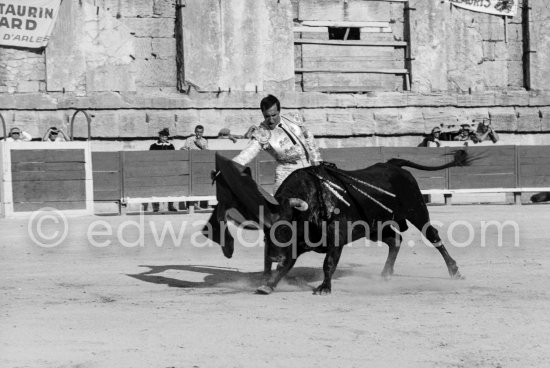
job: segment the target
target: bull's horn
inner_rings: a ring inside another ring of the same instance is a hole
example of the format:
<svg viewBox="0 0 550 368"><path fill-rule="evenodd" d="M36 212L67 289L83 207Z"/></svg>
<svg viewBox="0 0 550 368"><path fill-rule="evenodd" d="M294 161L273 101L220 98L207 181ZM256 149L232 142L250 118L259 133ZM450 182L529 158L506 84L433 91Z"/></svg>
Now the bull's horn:
<svg viewBox="0 0 550 368"><path fill-rule="evenodd" d="M309 207L307 202L303 201L302 199L296 198L290 198L289 202L290 206L291 206L302 212L308 210Z"/></svg>

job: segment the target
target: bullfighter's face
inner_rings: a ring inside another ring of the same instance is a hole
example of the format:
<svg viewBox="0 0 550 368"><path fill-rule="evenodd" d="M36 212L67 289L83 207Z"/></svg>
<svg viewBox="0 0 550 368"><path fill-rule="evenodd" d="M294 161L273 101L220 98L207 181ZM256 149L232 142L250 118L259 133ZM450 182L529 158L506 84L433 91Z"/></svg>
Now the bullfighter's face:
<svg viewBox="0 0 550 368"><path fill-rule="evenodd" d="M274 105L267 109L262 111L265 120L264 121L267 126L272 130L280 123L280 112L278 109L276 104L274 104Z"/></svg>

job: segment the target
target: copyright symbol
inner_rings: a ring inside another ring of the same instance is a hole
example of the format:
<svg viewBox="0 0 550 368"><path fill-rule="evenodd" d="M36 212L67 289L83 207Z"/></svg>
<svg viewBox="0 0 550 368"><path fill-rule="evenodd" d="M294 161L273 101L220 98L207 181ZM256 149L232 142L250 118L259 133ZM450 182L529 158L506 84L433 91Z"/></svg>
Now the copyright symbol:
<svg viewBox="0 0 550 368"><path fill-rule="evenodd" d="M46 248L52 248L64 241L68 234L68 225L67 220L61 211L50 207L44 207L32 213L28 223L28 233L32 241L38 246Z"/></svg>

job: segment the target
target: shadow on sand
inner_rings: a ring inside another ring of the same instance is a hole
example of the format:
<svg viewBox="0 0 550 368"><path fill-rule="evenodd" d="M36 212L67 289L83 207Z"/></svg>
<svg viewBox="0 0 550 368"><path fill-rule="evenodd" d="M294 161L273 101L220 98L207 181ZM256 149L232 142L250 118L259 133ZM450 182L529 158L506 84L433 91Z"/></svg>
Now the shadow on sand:
<svg viewBox="0 0 550 368"><path fill-rule="evenodd" d="M139 267L148 267L150 270L137 274L129 274L127 275L144 282L167 285L171 287L200 289L225 287L229 284L243 284L255 287L262 285L264 282L263 272L242 272L237 269L211 266L189 265L163 265L159 266L141 265ZM283 280L288 284L314 289L306 284L310 283L320 283L323 279L323 269L307 267L295 267ZM192 272L203 274L207 274L201 282L190 281L158 275L169 270ZM337 270L333 276L333 280L343 277L351 273L351 270L345 269Z"/></svg>

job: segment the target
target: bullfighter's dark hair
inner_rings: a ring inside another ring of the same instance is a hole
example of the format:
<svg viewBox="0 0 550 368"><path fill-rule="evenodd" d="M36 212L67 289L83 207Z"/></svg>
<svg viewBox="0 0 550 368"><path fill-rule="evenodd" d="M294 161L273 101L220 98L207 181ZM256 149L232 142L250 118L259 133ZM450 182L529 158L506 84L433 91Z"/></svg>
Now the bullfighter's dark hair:
<svg viewBox="0 0 550 368"><path fill-rule="evenodd" d="M276 105L279 112L281 108L280 106L280 102L277 97L274 96L270 94L261 100L260 107L262 112L270 108L274 105Z"/></svg>
<svg viewBox="0 0 550 368"><path fill-rule="evenodd" d="M204 130L204 126L202 125L197 125L196 127L195 125L195 130L200 129Z"/></svg>

